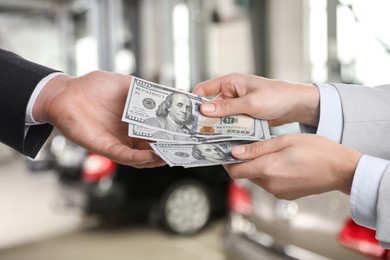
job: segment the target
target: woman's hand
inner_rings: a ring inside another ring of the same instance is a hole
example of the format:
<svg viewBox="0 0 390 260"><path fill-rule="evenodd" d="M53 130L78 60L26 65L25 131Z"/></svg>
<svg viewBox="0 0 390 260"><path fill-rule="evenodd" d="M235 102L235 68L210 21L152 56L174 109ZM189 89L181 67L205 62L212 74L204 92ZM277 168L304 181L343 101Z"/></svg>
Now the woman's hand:
<svg viewBox="0 0 390 260"><path fill-rule="evenodd" d="M221 117L239 114L246 114L256 118L269 120L270 126L278 126L286 123L297 122L303 123L314 126L318 126L319 114L319 92L316 86L309 84L301 84L278 80L273 80L261 77L235 73L209 80L199 84L194 91L195 94L208 97L220 95L220 97L209 102L202 104L201 111L204 115L212 117Z"/></svg>
<svg viewBox="0 0 390 260"><path fill-rule="evenodd" d="M268 140L254 143L233 148L232 153L236 158L249 161L243 163L224 165L232 179L242 178L246 178L273 194L278 198L291 200L310 195L336 190L349 194L352 186L352 182L355 170L362 154L354 149L341 145L318 135L304 134L299 134L295 135L285 135Z"/></svg>

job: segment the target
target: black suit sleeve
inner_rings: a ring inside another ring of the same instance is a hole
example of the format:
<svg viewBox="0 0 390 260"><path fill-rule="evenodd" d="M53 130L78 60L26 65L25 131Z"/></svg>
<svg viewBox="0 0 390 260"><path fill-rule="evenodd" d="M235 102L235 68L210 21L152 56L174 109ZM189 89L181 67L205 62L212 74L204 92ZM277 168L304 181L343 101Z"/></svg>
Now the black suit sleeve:
<svg viewBox="0 0 390 260"><path fill-rule="evenodd" d="M33 91L42 78L56 71L54 70L26 60L16 54L0 49L0 139L1 142L13 148L26 156L35 157L38 152L50 134L53 128L50 124L31 126L25 138L24 137L26 108Z"/></svg>

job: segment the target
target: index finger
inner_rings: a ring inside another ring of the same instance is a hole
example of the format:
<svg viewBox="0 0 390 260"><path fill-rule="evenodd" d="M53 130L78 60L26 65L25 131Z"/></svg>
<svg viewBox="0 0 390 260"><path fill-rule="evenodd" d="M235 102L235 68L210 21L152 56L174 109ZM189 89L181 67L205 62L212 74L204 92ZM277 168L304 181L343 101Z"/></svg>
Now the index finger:
<svg viewBox="0 0 390 260"><path fill-rule="evenodd" d="M206 97L210 96L214 96L220 93L221 91L221 80L218 78L214 78L216 79L211 79L203 82L197 85L193 91L194 94Z"/></svg>

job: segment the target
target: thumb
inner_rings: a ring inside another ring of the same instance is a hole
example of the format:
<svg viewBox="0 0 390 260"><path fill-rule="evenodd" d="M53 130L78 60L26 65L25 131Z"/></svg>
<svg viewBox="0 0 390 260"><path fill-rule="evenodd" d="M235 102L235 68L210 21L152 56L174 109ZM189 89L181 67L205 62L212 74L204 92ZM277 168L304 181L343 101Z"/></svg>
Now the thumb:
<svg viewBox="0 0 390 260"><path fill-rule="evenodd" d="M236 158L242 160L251 160L264 155L274 153L283 150L291 145L293 137L292 135L286 135L280 136L275 138L263 141L255 142L247 145L243 145L237 146L232 149L232 155Z"/></svg>

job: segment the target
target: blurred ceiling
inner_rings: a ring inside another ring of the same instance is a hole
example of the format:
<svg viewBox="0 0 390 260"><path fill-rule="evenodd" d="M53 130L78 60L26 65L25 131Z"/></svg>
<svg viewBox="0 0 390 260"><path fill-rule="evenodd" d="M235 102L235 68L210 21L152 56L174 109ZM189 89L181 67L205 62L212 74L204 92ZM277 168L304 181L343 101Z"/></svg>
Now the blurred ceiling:
<svg viewBox="0 0 390 260"><path fill-rule="evenodd" d="M59 4L64 4L74 2L74 0L0 0L0 10L3 9L47 9Z"/></svg>

